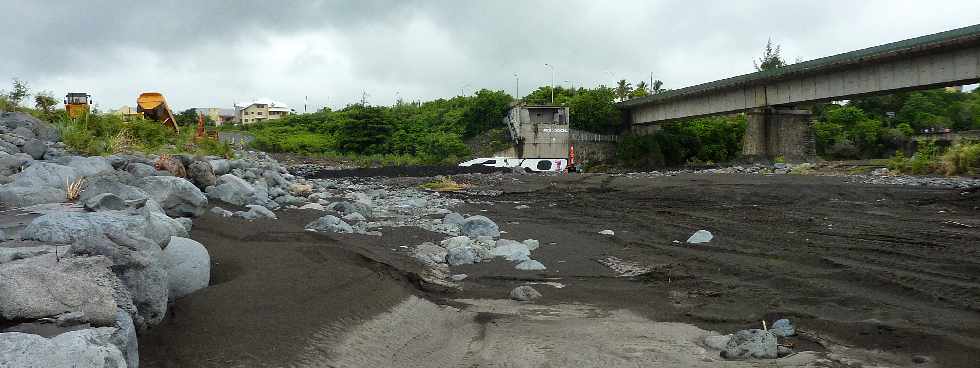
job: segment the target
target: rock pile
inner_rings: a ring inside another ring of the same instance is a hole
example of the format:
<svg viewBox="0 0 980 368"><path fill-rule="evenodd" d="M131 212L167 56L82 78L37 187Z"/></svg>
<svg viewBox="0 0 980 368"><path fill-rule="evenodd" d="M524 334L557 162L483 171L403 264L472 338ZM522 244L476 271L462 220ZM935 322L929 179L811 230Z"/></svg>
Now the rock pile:
<svg viewBox="0 0 980 368"><path fill-rule="evenodd" d="M206 161L185 157L189 162L191 178L181 178L153 168L156 157L136 154L101 157L83 157L70 154L59 140L57 129L24 113L0 113L0 203L6 211L31 216L26 227L15 226L0 238L0 319L6 322L0 330L0 366L89 367L138 366L136 331L159 323L166 317L168 301L206 287L210 280L210 258L203 245L187 238L192 218L204 214L210 201L200 188L210 167Z"/></svg>
<svg viewBox="0 0 980 368"><path fill-rule="evenodd" d="M730 335L720 335L706 336L703 341L704 345L715 350L720 350L720 357L732 360L757 359L773 359L792 354L792 350L778 343L778 339L795 335L795 329L791 321L787 319L780 319L774 322L771 329L752 329L742 330Z"/></svg>

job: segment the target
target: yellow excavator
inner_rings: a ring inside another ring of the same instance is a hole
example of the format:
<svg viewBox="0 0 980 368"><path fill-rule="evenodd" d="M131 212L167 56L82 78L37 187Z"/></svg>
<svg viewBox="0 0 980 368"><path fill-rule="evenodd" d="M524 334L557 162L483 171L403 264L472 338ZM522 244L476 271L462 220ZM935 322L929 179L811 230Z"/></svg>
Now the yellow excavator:
<svg viewBox="0 0 980 368"><path fill-rule="evenodd" d="M137 112L141 113L145 118L157 121L179 133L179 129L173 114L166 102L162 94L154 92L141 93L137 100Z"/></svg>
<svg viewBox="0 0 980 368"><path fill-rule="evenodd" d="M84 93L69 92L66 96L64 102L66 111L70 119L75 119L89 112L90 111L91 95Z"/></svg>

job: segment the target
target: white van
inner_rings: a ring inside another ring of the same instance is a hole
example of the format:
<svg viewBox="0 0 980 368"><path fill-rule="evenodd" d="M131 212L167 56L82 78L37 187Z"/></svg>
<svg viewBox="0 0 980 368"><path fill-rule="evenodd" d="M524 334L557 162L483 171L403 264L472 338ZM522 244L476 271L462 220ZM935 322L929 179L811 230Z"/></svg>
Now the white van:
<svg viewBox="0 0 980 368"><path fill-rule="evenodd" d="M519 167L528 172L561 172L567 168L567 159L547 159L541 158L527 159L500 157L494 157L490 158L479 158L470 160L459 164L460 167L479 166L483 166L505 168L512 168Z"/></svg>

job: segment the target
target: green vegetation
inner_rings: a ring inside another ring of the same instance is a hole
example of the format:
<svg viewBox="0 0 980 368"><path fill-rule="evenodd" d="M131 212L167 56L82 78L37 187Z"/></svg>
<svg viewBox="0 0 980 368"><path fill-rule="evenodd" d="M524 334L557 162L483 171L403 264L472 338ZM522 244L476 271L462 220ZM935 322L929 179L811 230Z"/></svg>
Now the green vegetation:
<svg viewBox="0 0 980 368"><path fill-rule="evenodd" d="M338 111L325 110L311 114L289 116L285 118L245 127L256 138L253 143L256 148L274 152L290 152L352 158L387 164L409 163L414 164L454 163L472 152L462 141L493 129L501 128L512 98L501 91L480 90L473 96L440 99L423 103L399 103L392 107L352 105Z"/></svg>
<svg viewBox="0 0 980 368"><path fill-rule="evenodd" d="M621 164L628 167L645 169L703 163L708 164L729 161L736 158L741 150L741 142L746 126L746 118L744 114L729 116L720 116L695 119L664 126L661 130L654 134L641 136L631 135L624 137L617 150L617 157Z"/></svg>
<svg viewBox="0 0 980 368"><path fill-rule="evenodd" d="M69 119L62 110L56 113L58 117L54 124L59 130L64 143L69 149L87 155L106 155L137 151L151 153L186 153L232 157L233 151L229 144L210 139L194 140L195 131L184 128L178 135L158 122L142 119L123 120L120 116L111 114L86 114L76 119Z"/></svg>
<svg viewBox="0 0 980 368"><path fill-rule="evenodd" d="M773 44L771 37L764 48L762 57L758 60L753 60L753 65L757 71L763 71L770 70L782 67L788 63L781 57L781 46Z"/></svg>
<svg viewBox="0 0 980 368"><path fill-rule="evenodd" d="M975 175L980 171L980 143L960 143L950 148L940 155L938 148L934 142L920 142L917 150L912 157L906 158L900 150L888 162L888 168L901 173L916 174Z"/></svg>

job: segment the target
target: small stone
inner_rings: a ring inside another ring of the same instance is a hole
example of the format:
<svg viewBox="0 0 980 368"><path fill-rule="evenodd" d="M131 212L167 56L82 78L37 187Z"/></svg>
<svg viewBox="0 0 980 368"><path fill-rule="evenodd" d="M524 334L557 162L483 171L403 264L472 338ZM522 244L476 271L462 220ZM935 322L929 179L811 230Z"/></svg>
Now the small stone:
<svg viewBox="0 0 980 368"><path fill-rule="evenodd" d="M534 250L538 248L540 244L538 240L532 239L527 239L522 242L528 247L528 249L533 251Z"/></svg>
<svg viewBox="0 0 980 368"><path fill-rule="evenodd" d="M223 217L231 217L235 214L230 211L227 210L220 207L214 207L209 211L213 214Z"/></svg>
<svg viewBox="0 0 980 368"><path fill-rule="evenodd" d="M355 212L343 216L343 219L349 222L356 222L365 221L366 219L362 214Z"/></svg>
<svg viewBox="0 0 980 368"><path fill-rule="evenodd" d="M929 357L921 355L915 355L913 356L912 357L912 362L916 364L923 364L928 363L932 360Z"/></svg>
<svg viewBox="0 0 980 368"><path fill-rule="evenodd" d="M464 280L469 276L466 274L455 274L450 276L450 279L455 282L459 282Z"/></svg>
<svg viewBox="0 0 980 368"><path fill-rule="evenodd" d="M530 286L523 285L515 288L510 292L510 298L514 300L521 301L530 301L535 300L543 296L536 290Z"/></svg>
<svg viewBox="0 0 980 368"><path fill-rule="evenodd" d="M546 270L546 268L541 262L531 259L529 259L518 264L514 267L518 270L529 271L537 271Z"/></svg>
<svg viewBox="0 0 980 368"><path fill-rule="evenodd" d="M325 211L325 207L322 205L318 203L309 203L298 208L301 209L308 209L312 210Z"/></svg>
<svg viewBox="0 0 980 368"><path fill-rule="evenodd" d="M793 350L787 347L783 346L779 345L781 346L777 346L777 357L781 358L789 355L793 354Z"/></svg>
<svg viewBox="0 0 980 368"><path fill-rule="evenodd" d="M710 242L714 238L710 231L704 230L699 230L692 234L686 242L690 244L697 244Z"/></svg>
<svg viewBox="0 0 980 368"><path fill-rule="evenodd" d="M608 230L603 230L599 232L599 234L604 235L610 236L614 236L615 234L616 233L612 230L610 230L606 229Z"/></svg>
<svg viewBox="0 0 980 368"><path fill-rule="evenodd" d="M768 331L757 329L749 329L736 332L726 346L726 349L720 354L723 358L732 360L747 359L770 359L777 358L777 339L775 335Z"/></svg>

